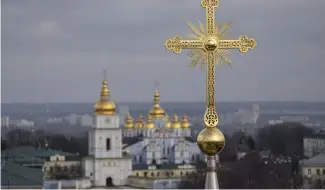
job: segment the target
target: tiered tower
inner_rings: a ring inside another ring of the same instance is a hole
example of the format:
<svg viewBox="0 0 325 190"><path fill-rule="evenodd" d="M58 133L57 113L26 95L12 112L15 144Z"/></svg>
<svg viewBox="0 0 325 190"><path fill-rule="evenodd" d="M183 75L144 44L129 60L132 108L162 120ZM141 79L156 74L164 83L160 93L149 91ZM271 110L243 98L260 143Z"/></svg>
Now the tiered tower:
<svg viewBox="0 0 325 190"><path fill-rule="evenodd" d="M116 112L116 107L114 103L110 99L110 91L107 85L107 81L103 80L101 89L100 94L100 98L98 102L94 105L95 123L92 132L89 133L89 153L93 158L92 163L90 159L89 162L86 161L85 171L86 173L85 175L92 178L92 187L100 187L112 185L124 185L126 181L129 174L130 176L132 167L131 162L131 158L123 157L122 152L122 132L120 127L119 129L119 118ZM123 170L123 174L119 173Z"/></svg>

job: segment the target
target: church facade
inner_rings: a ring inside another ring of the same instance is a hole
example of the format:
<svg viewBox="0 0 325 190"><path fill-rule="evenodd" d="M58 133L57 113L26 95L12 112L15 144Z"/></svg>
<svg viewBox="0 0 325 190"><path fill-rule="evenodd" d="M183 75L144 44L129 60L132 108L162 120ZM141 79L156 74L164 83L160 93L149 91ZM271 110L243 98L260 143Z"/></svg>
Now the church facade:
<svg viewBox="0 0 325 190"><path fill-rule="evenodd" d="M168 163L179 164L188 164L195 163L201 156L201 152L197 146L195 140L190 136L191 132L190 127L191 126L186 115L183 115L181 121L175 113L173 118L170 122L169 117L159 103L160 97L159 91L156 89L153 100L153 105L148 114L146 122L141 114L135 122L130 114L127 115L123 131L124 139L138 139L132 141L124 146L124 149L131 154L133 165L142 164L151 165Z"/></svg>
<svg viewBox="0 0 325 190"><path fill-rule="evenodd" d="M146 120L141 114L135 122L130 113L128 113L123 126L120 125L119 117L116 113L116 105L109 99L110 91L104 79L100 94L100 100L94 105L95 121L92 131L88 133L88 156L82 158L78 160L70 160L70 158L60 155L53 156L50 161L44 164L43 170L45 174L45 182L44 186L48 187L53 186L65 188L101 188L109 186L129 186L139 188L151 188L155 189L168 188L178 188L180 182L196 171L195 163L199 161L204 161L204 156L196 145L196 141L191 136L190 124L186 115L183 115L180 119L175 113L171 121L160 104L160 95L158 90L154 91L153 106L149 111ZM70 177L70 169L78 173Z"/></svg>

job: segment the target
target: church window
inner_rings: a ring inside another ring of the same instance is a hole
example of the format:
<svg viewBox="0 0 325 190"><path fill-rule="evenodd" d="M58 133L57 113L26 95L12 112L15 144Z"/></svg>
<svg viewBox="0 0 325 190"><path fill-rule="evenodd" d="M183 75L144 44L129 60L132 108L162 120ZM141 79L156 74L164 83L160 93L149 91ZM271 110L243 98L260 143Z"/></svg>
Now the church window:
<svg viewBox="0 0 325 190"><path fill-rule="evenodd" d="M106 150L110 150L111 148L111 143L109 138L107 138L106 141Z"/></svg>

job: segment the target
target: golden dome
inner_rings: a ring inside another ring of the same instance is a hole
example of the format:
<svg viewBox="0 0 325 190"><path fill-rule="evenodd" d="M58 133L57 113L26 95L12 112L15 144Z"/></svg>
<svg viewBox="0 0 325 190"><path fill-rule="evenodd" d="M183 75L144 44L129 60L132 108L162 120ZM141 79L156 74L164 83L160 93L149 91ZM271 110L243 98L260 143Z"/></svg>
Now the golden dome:
<svg viewBox="0 0 325 190"><path fill-rule="evenodd" d="M172 126L172 128L181 128L181 124L178 120L178 117L176 113L174 115Z"/></svg>
<svg viewBox="0 0 325 190"><path fill-rule="evenodd" d="M152 116L150 115L148 115L148 120L147 121L146 128L151 129L155 127L155 125L153 121L152 120Z"/></svg>
<svg viewBox="0 0 325 190"><path fill-rule="evenodd" d="M165 127L167 128L171 128L172 126L172 124L169 119L169 116L166 114L165 120L166 119Z"/></svg>
<svg viewBox="0 0 325 190"><path fill-rule="evenodd" d="M215 127L208 127L204 129L198 134L197 141L198 146L202 152L203 152L209 156L213 156L222 151L225 145L225 138L223 134L220 130Z"/></svg>
<svg viewBox="0 0 325 190"><path fill-rule="evenodd" d="M181 127L184 128L189 128L190 124L188 121L188 119L186 115L185 114L182 118L182 120Z"/></svg>
<svg viewBox="0 0 325 190"><path fill-rule="evenodd" d="M116 108L115 103L109 100L110 92L109 88L107 86L107 81L103 79L102 86L100 93L100 99L94 106L94 111L96 115L114 115L116 112Z"/></svg>
<svg viewBox="0 0 325 190"><path fill-rule="evenodd" d="M137 128L143 128L144 126L143 116L144 115L140 114L136 122L135 128L136 127Z"/></svg>
<svg viewBox="0 0 325 190"><path fill-rule="evenodd" d="M129 114L131 113L128 113L126 119L125 118L125 123L124 127L128 129L132 129L134 126L134 121L131 115Z"/></svg>
<svg viewBox="0 0 325 190"><path fill-rule="evenodd" d="M154 100L153 106L150 110L149 113L152 117L153 118L164 118L165 116L165 112L163 108L161 107L159 103L160 97L159 91L156 89L154 96L154 97L153 101Z"/></svg>

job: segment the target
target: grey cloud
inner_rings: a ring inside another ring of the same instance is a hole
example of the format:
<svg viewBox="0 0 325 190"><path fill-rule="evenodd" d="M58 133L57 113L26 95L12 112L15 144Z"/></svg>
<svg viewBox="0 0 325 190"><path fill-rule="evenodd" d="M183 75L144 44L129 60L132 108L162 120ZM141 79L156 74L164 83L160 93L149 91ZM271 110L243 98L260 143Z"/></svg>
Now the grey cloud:
<svg viewBox="0 0 325 190"><path fill-rule="evenodd" d="M157 1L159 0L114 0L79 1L3 0L2 8L2 100L12 102L85 101L96 101L103 67L107 69L113 98L119 101L131 100L138 101L151 101L152 92L154 87L154 80L159 80L164 101L204 101L204 74L199 68L191 69L186 68L190 61L184 50L179 56L166 51L163 45L164 41L172 36L179 35L185 38L189 31L185 21L190 21L197 25L197 20L204 21L205 10L200 7L200 0ZM325 91L322 87L323 81L325 41L323 37L325 31L324 16L325 1L319 0L306 1L301 0L268 1L252 0L220 0L220 6L216 11L216 22L235 21L230 31L233 39L242 34L255 37L258 41L257 49L243 55L235 51L231 59L234 67L230 70L224 66L217 69L217 100L223 101L260 100L324 100ZM19 93L23 88L25 93Z"/></svg>

